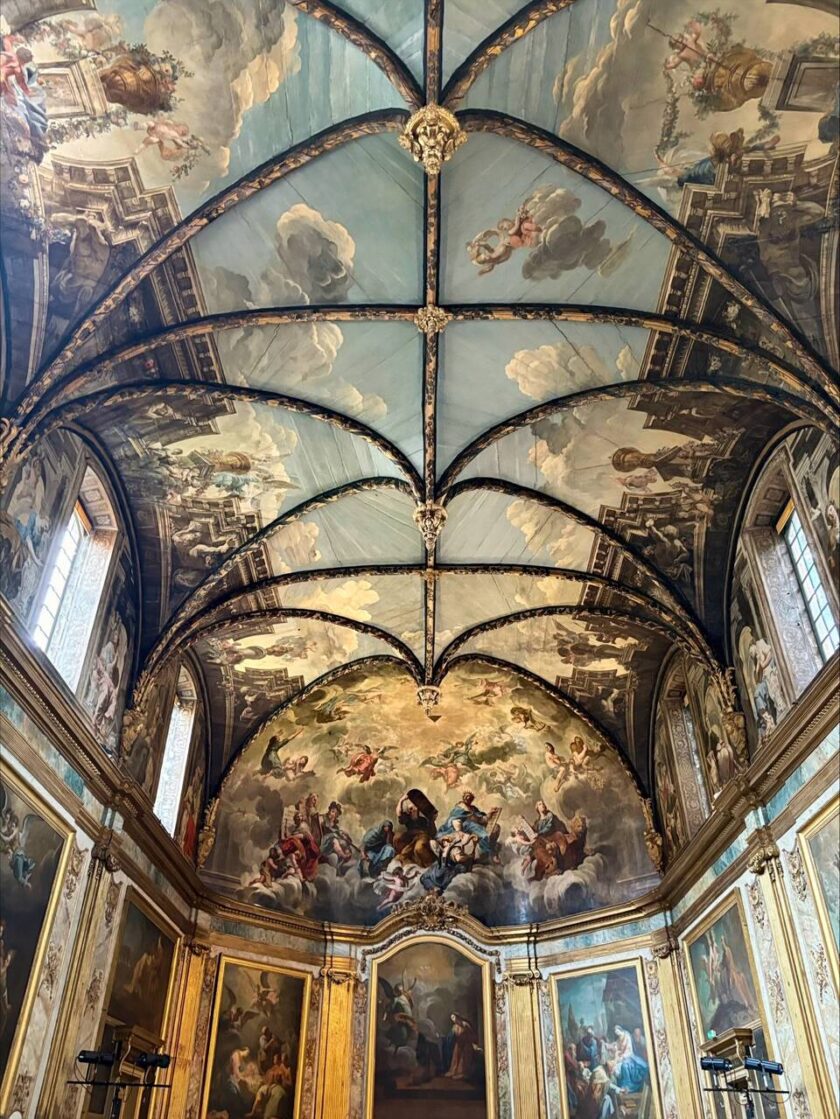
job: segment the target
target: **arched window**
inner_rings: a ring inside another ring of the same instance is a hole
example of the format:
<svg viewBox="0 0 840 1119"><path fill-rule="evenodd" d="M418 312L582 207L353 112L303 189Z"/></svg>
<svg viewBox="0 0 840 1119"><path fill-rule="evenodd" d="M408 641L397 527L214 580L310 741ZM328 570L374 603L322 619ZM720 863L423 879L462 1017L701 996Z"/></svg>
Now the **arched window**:
<svg viewBox="0 0 840 1119"><path fill-rule="evenodd" d="M840 644L840 633L830 605L817 563L814 551L808 539L799 513L793 501L789 500L777 524L777 528L785 542L805 608L823 661L829 660Z"/></svg>
<svg viewBox="0 0 840 1119"><path fill-rule="evenodd" d="M40 599L32 628L33 641L48 657L72 691L77 689L105 589L118 535L117 521L105 487L92 467L87 466L78 493L63 532L57 534L47 565L48 573L42 581Z"/></svg>
<svg viewBox="0 0 840 1119"><path fill-rule="evenodd" d="M807 427L788 437L763 468L750 497L736 551L730 615L733 654L753 739L760 742L774 731L789 708L838 648L837 530L838 448L828 436Z"/></svg>
<svg viewBox="0 0 840 1119"><path fill-rule="evenodd" d="M155 800L154 812L169 834L174 835L184 784L197 703L197 692L192 678L188 670L182 668L179 674L169 722L162 763Z"/></svg>

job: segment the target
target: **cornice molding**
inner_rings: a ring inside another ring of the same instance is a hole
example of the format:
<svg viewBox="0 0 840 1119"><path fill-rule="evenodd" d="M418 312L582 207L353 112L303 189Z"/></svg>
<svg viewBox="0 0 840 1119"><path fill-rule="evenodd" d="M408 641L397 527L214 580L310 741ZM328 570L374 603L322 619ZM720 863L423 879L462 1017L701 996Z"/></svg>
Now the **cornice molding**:
<svg viewBox="0 0 840 1119"><path fill-rule="evenodd" d="M123 819L124 834L163 875L181 898L185 906L221 919L268 930L306 941L323 941L324 927L321 923L266 910L212 891L154 817L150 800L97 743L76 701L20 633L6 602L0 600L4 640L0 655L0 680L81 776L90 790L105 806L116 807ZM766 803L839 720L835 685L839 658L829 662L736 781L724 789L709 819L673 862L659 886L634 902L524 928L513 926L488 928L472 917L457 915L457 927L488 946L522 943L526 939L545 944L650 918L673 907L744 830L744 818L749 807ZM87 833L97 838L101 827L9 723L10 746ZM161 906L181 928L186 917L129 853L118 831L109 847L120 868ZM745 871L751 851L745 851L699 896L672 927L678 933ZM336 943L371 946L405 923L397 912L369 929L334 924L329 930ZM797 796L797 811L805 811L825 787L836 766L828 765ZM793 822L788 809L769 825L769 834L776 840Z"/></svg>

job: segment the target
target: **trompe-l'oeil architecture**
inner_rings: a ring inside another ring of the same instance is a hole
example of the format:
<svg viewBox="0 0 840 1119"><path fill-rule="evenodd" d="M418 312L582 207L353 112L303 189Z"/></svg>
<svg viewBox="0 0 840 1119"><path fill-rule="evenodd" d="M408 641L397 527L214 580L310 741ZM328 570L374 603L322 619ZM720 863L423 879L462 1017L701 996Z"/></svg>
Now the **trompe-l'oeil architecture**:
<svg viewBox="0 0 840 1119"><path fill-rule="evenodd" d="M1 388L0 465L0 1119L692 1119L828 1119L838 1113L840 898L837 711L840 511L838 268L838 3L834 0L741 0L731 11L666 0L7 0L0 21Z"/></svg>

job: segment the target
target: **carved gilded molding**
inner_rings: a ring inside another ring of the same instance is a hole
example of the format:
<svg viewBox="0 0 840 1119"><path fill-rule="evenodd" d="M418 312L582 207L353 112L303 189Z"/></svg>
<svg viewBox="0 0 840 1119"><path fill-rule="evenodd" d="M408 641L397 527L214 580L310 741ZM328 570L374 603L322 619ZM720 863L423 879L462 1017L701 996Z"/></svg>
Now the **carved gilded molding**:
<svg viewBox="0 0 840 1119"><path fill-rule="evenodd" d="M451 928L470 915L467 908L452 901L446 901L439 894L429 893L420 898L396 905L392 911L393 918L414 928L429 931L438 931Z"/></svg>
<svg viewBox="0 0 840 1119"><path fill-rule="evenodd" d="M400 146L410 153L415 161L422 164L427 175L438 176L443 166L468 139L453 112L439 105L429 102L410 116L399 137Z"/></svg>
<svg viewBox="0 0 840 1119"><path fill-rule="evenodd" d="M429 304L418 309L414 316L414 321L419 331L425 334L437 334L443 331L454 316L444 308L433 304Z"/></svg>

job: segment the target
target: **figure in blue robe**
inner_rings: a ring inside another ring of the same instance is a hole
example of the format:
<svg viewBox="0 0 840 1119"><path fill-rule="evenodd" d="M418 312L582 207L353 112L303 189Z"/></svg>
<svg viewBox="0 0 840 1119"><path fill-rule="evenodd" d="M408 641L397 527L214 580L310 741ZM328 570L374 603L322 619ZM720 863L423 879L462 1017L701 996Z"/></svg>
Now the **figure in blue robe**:
<svg viewBox="0 0 840 1119"><path fill-rule="evenodd" d="M460 821L462 830L467 834L475 836L478 840L478 852L481 857L488 859L492 856L494 849L494 837L487 831L488 814L479 809L475 804L474 794L468 790L463 795L460 802L451 809L446 821L439 830L439 836L451 835L455 832L454 821Z"/></svg>
<svg viewBox="0 0 840 1119"><path fill-rule="evenodd" d="M364 833L361 843L361 857L359 863L360 873L364 876L375 878L385 869L396 854L393 842L394 833L392 820L384 820L380 825L372 827Z"/></svg>
<svg viewBox="0 0 840 1119"><path fill-rule="evenodd" d="M647 1062L635 1052L631 1035L627 1030L617 1024L615 1028L616 1046L616 1058L612 1073L612 1080L618 1087L634 1093L640 1092L648 1082L649 1071Z"/></svg>

